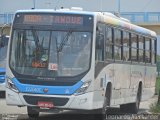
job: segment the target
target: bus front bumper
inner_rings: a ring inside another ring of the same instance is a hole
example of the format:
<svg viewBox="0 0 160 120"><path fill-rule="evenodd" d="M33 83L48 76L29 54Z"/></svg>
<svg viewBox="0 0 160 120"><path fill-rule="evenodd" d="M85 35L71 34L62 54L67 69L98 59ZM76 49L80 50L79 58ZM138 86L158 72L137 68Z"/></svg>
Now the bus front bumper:
<svg viewBox="0 0 160 120"><path fill-rule="evenodd" d="M25 106L33 106L37 107L38 102L52 102L54 106L54 108L65 109L71 109L88 110L92 110L93 108L93 92L89 92L84 94L78 95L50 95L36 94L18 93L15 92L7 88L6 89L6 102L8 105Z"/></svg>
<svg viewBox="0 0 160 120"><path fill-rule="evenodd" d="M4 83L0 83L0 91L5 91L6 87L5 89L5 81Z"/></svg>

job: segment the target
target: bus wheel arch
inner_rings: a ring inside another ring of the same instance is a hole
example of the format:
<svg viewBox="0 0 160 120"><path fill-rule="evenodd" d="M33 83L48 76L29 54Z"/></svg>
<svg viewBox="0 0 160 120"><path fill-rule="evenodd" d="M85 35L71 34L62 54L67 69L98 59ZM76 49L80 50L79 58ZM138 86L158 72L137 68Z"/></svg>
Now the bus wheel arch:
<svg viewBox="0 0 160 120"><path fill-rule="evenodd" d="M136 102L135 104L136 108L134 108L138 110L135 110L135 113L138 112L139 107L140 105L142 94L142 81L140 81L138 87L137 93Z"/></svg>
<svg viewBox="0 0 160 120"><path fill-rule="evenodd" d="M108 99L108 106L110 106L110 103L112 91L112 86L111 82L108 82L108 83L106 87L105 93L105 97L109 98Z"/></svg>
<svg viewBox="0 0 160 120"><path fill-rule="evenodd" d="M133 103L124 104L120 105L120 109L121 111L127 113L125 112L129 113L127 112L137 114L138 112L141 100L142 92L142 81L140 81L138 86L136 98L136 101Z"/></svg>
<svg viewBox="0 0 160 120"><path fill-rule="evenodd" d="M137 114L138 112L141 100L142 92L142 81L140 81L138 87L137 91L136 102L135 103L131 103L130 106L132 108L131 111L132 113Z"/></svg>

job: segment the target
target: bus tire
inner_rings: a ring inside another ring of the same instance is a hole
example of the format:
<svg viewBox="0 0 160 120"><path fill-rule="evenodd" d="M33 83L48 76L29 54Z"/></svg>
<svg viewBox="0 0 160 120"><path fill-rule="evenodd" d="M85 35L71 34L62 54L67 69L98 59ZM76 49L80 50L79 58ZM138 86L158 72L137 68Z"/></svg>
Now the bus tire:
<svg viewBox="0 0 160 120"><path fill-rule="evenodd" d="M27 111L29 119L37 119L39 116L39 112L34 109L34 107L27 106Z"/></svg>
<svg viewBox="0 0 160 120"><path fill-rule="evenodd" d="M108 84L106 90L105 97L104 98L104 102L102 110L102 117L101 115L102 119L102 120L106 120L107 116L107 112L110 105L111 89L111 84Z"/></svg>
<svg viewBox="0 0 160 120"><path fill-rule="evenodd" d="M141 87L139 86L137 95L136 100L136 102L135 103L131 103L122 105L120 105L120 108L121 112L129 113L133 113L134 114L138 113L140 103L141 99Z"/></svg>
<svg viewBox="0 0 160 120"><path fill-rule="evenodd" d="M137 95L136 100L136 102L131 104L131 109L132 107L131 111L132 110L131 112L136 114L136 112L137 114L139 109L141 98L141 87L139 86Z"/></svg>
<svg viewBox="0 0 160 120"><path fill-rule="evenodd" d="M5 91L0 91L0 98L5 98Z"/></svg>

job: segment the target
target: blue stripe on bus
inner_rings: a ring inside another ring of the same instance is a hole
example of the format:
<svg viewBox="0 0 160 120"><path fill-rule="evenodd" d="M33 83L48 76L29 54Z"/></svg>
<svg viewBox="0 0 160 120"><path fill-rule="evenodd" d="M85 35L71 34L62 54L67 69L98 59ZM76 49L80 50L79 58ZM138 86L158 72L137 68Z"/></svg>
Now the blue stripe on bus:
<svg viewBox="0 0 160 120"><path fill-rule="evenodd" d="M0 73L3 72L5 72L5 68L0 68Z"/></svg>
<svg viewBox="0 0 160 120"><path fill-rule="evenodd" d="M77 82L75 85L71 86L48 86L38 85L24 84L20 83L16 78L13 78L12 80L14 84L17 88L20 91L18 92L24 93L39 94L55 95L69 95L73 94L76 90L80 88L83 83L82 81ZM48 90L48 92L44 92L47 88Z"/></svg>

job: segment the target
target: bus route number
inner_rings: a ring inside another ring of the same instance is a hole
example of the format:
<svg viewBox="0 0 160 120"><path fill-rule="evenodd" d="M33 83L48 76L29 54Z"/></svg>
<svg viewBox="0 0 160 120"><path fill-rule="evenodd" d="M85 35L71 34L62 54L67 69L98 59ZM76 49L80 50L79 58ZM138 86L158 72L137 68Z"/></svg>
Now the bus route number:
<svg viewBox="0 0 160 120"><path fill-rule="evenodd" d="M58 65L54 63L49 63L49 70L53 70L57 71L58 69Z"/></svg>

